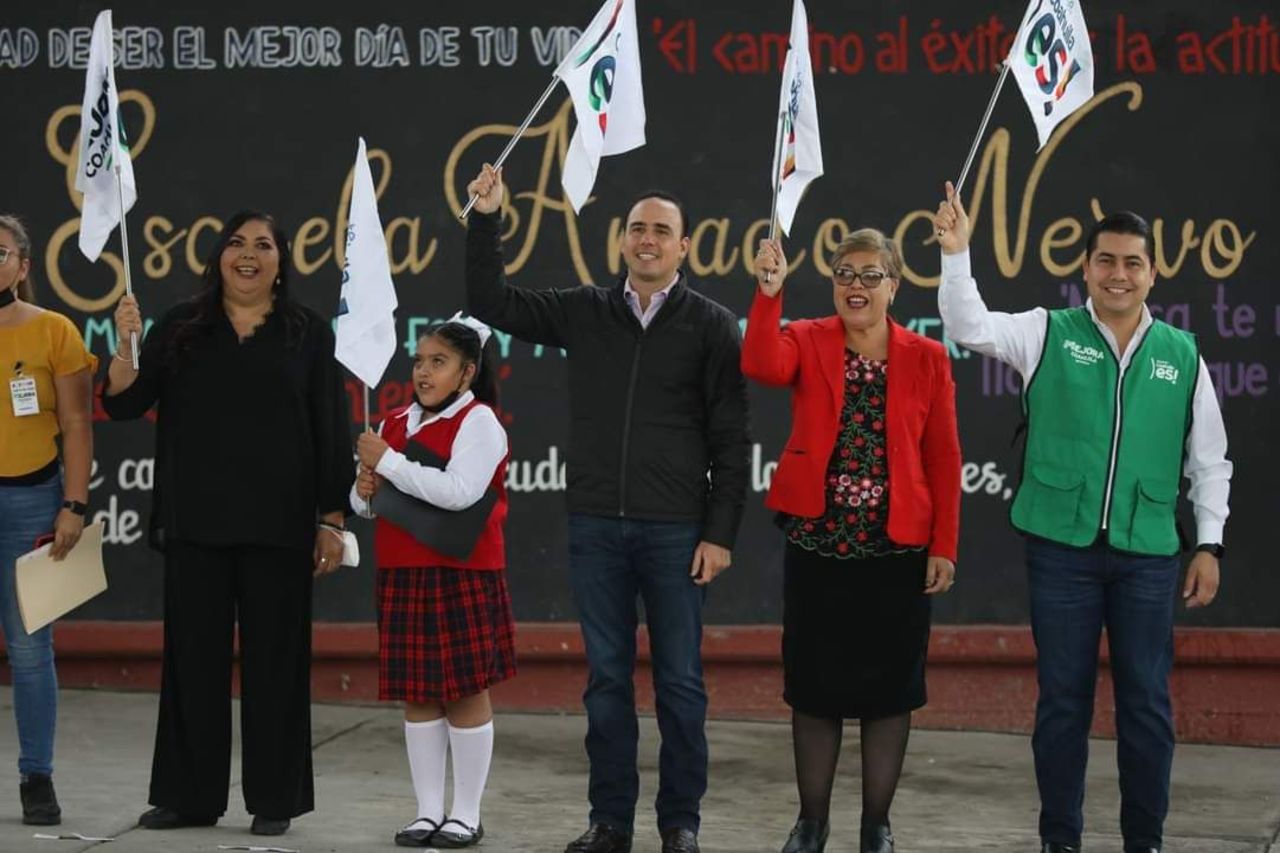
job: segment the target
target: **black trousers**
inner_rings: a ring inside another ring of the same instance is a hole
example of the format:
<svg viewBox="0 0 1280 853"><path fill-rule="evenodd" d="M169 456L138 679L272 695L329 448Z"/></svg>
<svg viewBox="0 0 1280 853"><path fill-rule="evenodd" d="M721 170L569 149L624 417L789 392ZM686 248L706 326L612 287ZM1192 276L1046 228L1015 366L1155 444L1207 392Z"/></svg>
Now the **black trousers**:
<svg viewBox="0 0 1280 853"><path fill-rule="evenodd" d="M249 813L274 818L294 817L314 809L310 712L312 556L308 551L261 547L206 547L171 541L165 554L163 676L149 802L190 815L223 815L227 806L230 775L233 632L238 620L240 636L243 795Z"/></svg>

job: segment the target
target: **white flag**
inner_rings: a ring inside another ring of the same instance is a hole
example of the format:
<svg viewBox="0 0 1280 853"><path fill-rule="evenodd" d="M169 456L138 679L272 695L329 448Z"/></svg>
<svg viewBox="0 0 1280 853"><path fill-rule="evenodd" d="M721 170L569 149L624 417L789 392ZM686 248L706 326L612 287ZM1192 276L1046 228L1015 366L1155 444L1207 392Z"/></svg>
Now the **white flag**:
<svg viewBox="0 0 1280 853"><path fill-rule="evenodd" d="M390 269L387 246L377 209L376 195L364 139L360 137L355 163L346 237L346 246L336 330L335 357L369 388L377 386L394 354L397 344L394 313L398 303Z"/></svg>
<svg viewBox="0 0 1280 853"><path fill-rule="evenodd" d="M1010 53L1011 70L1035 123L1040 149L1044 146L1057 125L1094 96L1094 63L1088 31L1079 0L1031 0Z"/></svg>
<svg viewBox="0 0 1280 853"><path fill-rule="evenodd" d="M771 185L780 180L777 203L777 215L783 232L789 236L795 212L808 184L824 173L809 43L807 14L802 0L794 0L789 49L784 64L779 106L779 119L783 123L781 151L775 156Z"/></svg>
<svg viewBox="0 0 1280 853"><path fill-rule="evenodd" d="M645 117L634 0L607 0L554 73L567 87L574 104L577 126L568 148L562 171L562 184L576 212L585 204L594 185L600 157L623 153L645 144Z"/></svg>
<svg viewBox="0 0 1280 853"><path fill-rule="evenodd" d="M120 224L123 215L116 180L116 169L123 187L123 211L131 209L137 198L136 183L125 134L120 123L118 94L114 77L111 10L103 10L96 18L92 34L82 107L79 159L75 188L84 194L78 247L90 261L96 261L111 231Z"/></svg>

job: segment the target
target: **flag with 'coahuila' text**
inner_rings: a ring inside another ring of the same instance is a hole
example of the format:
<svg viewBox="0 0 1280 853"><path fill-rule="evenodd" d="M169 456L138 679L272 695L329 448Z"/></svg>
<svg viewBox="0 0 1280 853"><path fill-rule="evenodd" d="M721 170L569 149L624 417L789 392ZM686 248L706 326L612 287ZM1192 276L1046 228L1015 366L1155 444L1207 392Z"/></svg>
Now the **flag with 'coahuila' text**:
<svg viewBox="0 0 1280 853"><path fill-rule="evenodd" d="M136 201L137 192L132 162L120 120L118 91L115 84L111 10L104 10L97 16L92 33L82 106L79 154L75 188L84 195L78 244L83 254L91 261L97 260L109 235ZM117 188L117 171L120 184Z"/></svg>

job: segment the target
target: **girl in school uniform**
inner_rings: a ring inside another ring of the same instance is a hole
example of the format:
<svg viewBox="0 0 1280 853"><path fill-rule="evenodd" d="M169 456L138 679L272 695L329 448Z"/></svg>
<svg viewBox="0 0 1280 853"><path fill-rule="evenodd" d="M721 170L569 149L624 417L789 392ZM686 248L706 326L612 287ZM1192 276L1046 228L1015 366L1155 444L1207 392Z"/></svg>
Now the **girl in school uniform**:
<svg viewBox="0 0 1280 853"><path fill-rule="evenodd" d="M492 490L497 498L471 554L461 559L446 556L386 519L378 518L375 531L379 641L379 698L404 703L406 748L418 806L416 819L395 834L396 845L413 847L462 848L477 844L483 836L480 806L492 756L493 726L488 688L515 675L512 613L505 578L504 524L508 511L504 484L508 457L508 438L493 408L497 398L495 359L487 325L458 315L419 338L412 373L414 402L389 414L376 434L367 431L358 441L359 473L350 499L355 510L368 518L376 492L390 487L441 509L463 512ZM411 461L413 442L447 461L443 470ZM452 752L454 797L447 817L444 808L446 754Z"/></svg>

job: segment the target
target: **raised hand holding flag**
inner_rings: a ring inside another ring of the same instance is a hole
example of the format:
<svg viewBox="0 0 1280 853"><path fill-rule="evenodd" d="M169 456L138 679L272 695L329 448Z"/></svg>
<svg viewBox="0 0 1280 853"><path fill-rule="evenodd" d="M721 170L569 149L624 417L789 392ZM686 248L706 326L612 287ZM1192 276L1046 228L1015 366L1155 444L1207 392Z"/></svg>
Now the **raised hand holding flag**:
<svg viewBox="0 0 1280 853"><path fill-rule="evenodd" d="M560 82L564 81L574 103L578 123L562 168L562 184L577 213L586 202L594 183L600 157L623 153L645 144L645 117L634 0L605 0L604 5L555 71L552 80L491 166L500 169L517 143ZM473 194L458 215L464 221L478 200Z"/></svg>
<svg viewBox="0 0 1280 853"><path fill-rule="evenodd" d="M1035 122L1040 149L1044 146L1055 128L1073 112L1094 96L1094 67L1091 44L1079 0L1030 0L983 116L954 189L956 197L960 195L1000 93L1011 70Z"/></svg>

